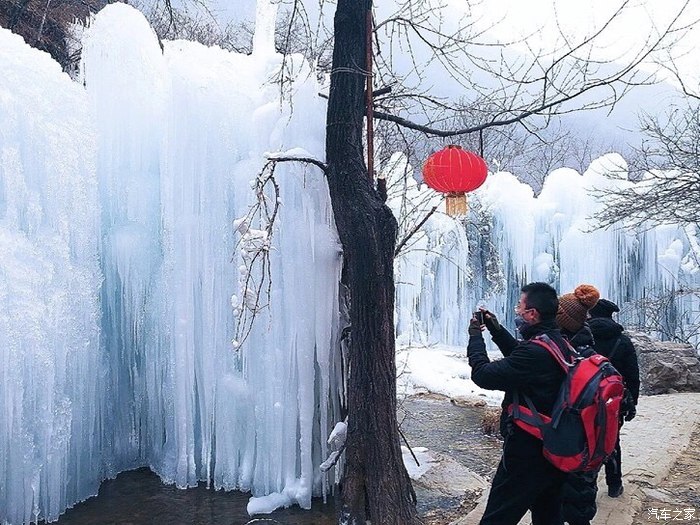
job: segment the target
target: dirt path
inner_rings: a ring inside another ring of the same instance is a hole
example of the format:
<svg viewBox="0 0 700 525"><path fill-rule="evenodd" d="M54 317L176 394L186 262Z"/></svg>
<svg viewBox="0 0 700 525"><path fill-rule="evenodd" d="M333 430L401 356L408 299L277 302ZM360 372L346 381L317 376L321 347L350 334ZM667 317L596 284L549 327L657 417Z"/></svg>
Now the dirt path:
<svg viewBox="0 0 700 525"><path fill-rule="evenodd" d="M641 510L634 519L633 525L645 525L667 521L679 521L681 516L686 523L700 523L700 426L696 426L685 452L679 456L664 480L657 487L641 487L646 497L642 504Z"/></svg>
<svg viewBox="0 0 700 525"><path fill-rule="evenodd" d="M692 439L700 430L700 393L689 394L676 394L644 397L640 399L637 418L623 426L621 439L625 492L621 498L615 499L607 497L607 491L602 475L599 487L599 511L593 523L597 525L631 525L635 523L662 523L669 520L647 520L648 510L654 508L647 505L648 495L664 485L666 479L672 476L675 464L681 465L698 452L692 449ZM700 523L700 505L696 505L695 518L684 522ZM700 478L700 470L695 462L695 472L688 472L686 478ZM676 500L674 509L687 502Z"/></svg>

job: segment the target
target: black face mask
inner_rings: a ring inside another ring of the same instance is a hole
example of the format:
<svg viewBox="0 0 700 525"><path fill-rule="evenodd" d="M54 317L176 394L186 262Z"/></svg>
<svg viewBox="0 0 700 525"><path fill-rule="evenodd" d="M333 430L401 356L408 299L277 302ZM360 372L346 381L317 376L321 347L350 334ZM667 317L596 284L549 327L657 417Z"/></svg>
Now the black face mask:
<svg viewBox="0 0 700 525"><path fill-rule="evenodd" d="M522 335L531 325L520 315L516 315L515 319L514 319L517 331Z"/></svg>

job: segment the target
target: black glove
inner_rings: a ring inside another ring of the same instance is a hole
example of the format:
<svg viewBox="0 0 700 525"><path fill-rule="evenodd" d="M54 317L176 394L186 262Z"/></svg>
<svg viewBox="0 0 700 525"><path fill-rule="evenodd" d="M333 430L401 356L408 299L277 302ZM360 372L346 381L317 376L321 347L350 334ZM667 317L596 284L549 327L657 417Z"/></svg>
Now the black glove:
<svg viewBox="0 0 700 525"><path fill-rule="evenodd" d="M636 407L632 406L631 408L627 410L624 416L624 420L628 422L635 418L636 414Z"/></svg>
<svg viewBox="0 0 700 525"><path fill-rule="evenodd" d="M470 337L474 337L477 336L482 337L482 333L481 326L476 318L472 318L469 324L468 333Z"/></svg>
<svg viewBox="0 0 700 525"><path fill-rule="evenodd" d="M492 333L501 330L501 326L497 319L497 318L494 314L487 310L483 310L484 314L484 322L487 329Z"/></svg>

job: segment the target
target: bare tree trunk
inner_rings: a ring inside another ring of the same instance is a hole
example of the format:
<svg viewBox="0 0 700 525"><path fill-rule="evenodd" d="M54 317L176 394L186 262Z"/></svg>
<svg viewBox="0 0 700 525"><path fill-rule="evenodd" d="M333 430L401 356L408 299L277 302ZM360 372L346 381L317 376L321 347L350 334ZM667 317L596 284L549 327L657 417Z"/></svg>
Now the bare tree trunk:
<svg viewBox="0 0 700 525"><path fill-rule="evenodd" d="M396 376L395 365L393 260L397 230L396 219L383 203L368 177L364 159L362 136L364 105L366 13L371 7L371 0L339 0L335 17L335 41L327 119L326 156L328 181L336 223L344 250L344 257L351 300L350 316L352 328L348 368L348 433L339 517L345 524L362 525L369 519L375 525L410 525L419 523L415 507L415 495L402 460L396 414Z"/></svg>

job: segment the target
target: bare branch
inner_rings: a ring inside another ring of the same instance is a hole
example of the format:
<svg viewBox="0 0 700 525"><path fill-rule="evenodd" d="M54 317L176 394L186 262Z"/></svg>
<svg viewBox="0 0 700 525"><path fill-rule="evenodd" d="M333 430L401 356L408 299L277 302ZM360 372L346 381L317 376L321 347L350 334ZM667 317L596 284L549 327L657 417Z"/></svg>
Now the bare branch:
<svg viewBox="0 0 700 525"><path fill-rule="evenodd" d="M327 170L327 165L320 160L308 157L297 157L275 156L267 156L270 162L278 163L285 162L298 162L306 164L311 164L318 167L320 169L325 173Z"/></svg>
<svg viewBox="0 0 700 525"><path fill-rule="evenodd" d="M632 226L643 227L647 224L669 223L684 224L694 224L700 221L700 105L690 99L687 107L674 107L666 118L644 116L643 129L647 138L638 151L637 160L640 164L635 169L644 173L644 178L635 184L629 183L626 166L622 166L619 171L608 176L614 182L610 187L598 189L593 193L607 205L596 217L599 227L606 228L622 220Z"/></svg>
<svg viewBox="0 0 700 525"><path fill-rule="evenodd" d="M439 204L433 207L413 229L397 244L394 255L395 257L399 255L410 239L416 234L439 207Z"/></svg>

